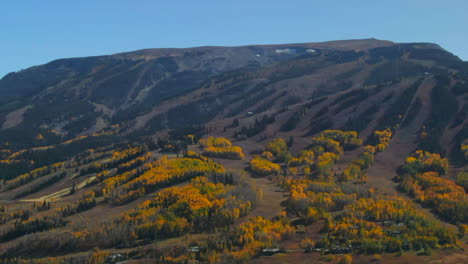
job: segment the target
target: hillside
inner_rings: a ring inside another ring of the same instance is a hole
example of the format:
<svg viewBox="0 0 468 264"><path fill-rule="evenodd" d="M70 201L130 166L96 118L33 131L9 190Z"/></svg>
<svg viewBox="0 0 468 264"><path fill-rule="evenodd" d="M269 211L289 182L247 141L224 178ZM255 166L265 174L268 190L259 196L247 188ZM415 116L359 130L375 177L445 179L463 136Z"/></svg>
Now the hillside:
<svg viewBox="0 0 468 264"><path fill-rule="evenodd" d="M205 263L279 263L315 261L321 263L344 261L351 256L361 263L435 263L440 256L449 263L460 263L467 260L468 217L467 213L468 64L433 43L397 43L373 39L232 47L201 47L181 49L148 49L105 56L62 59L7 75L0 80L0 221L0 260L14 259L15 263L70 263L83 262L96 263L139 259L145 263L185 263L196 260Z"/></svg>

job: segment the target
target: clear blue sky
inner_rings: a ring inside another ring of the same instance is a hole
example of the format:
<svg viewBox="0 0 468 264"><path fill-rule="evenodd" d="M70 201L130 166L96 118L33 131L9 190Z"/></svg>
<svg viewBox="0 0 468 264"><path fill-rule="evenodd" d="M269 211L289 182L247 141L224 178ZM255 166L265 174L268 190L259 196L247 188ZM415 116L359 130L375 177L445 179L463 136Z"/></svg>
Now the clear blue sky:
<svg viewBox="0 0 468 264"><path fill-rule="evenodd" d="M152 0L41 0L0 1L0 78L7 73L61 58L109 54L145 48L172 47L186 47L206 45L234 45L325 41L330 40L364 38L372 37L400 42L434 42L463 59L468 61L468 0L327 0L316 1L308 0L242 0L184 1L172 0L168 1Z"/></svg>

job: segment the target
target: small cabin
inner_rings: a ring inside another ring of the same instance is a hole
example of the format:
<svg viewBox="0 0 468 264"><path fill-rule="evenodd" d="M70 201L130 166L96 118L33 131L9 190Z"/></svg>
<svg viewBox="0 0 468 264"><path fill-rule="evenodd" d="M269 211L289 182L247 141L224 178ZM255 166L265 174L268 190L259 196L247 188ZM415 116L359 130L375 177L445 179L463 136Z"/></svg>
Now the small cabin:
<svg viewBox="0 0 468 264"><path fill-rule="evenodd" d="M348 254L353 252L353 250L352 246L343 247L339 246L341 247L335 247L332 249L332 253L335 254Z"/></svg>
<svg viewBox="0 0 468 264"><path fill-rule="evenodd" d="M197 246L193 246L195 247L190 247L188 248L188 252L190 252L195 253L200 251L199 247Z"/></svg>
<svg viewBox="0 0 468 264"><path fill-rule="evenodd" d="M265 255L273 255L281 252L281 249L277 248L266 248L262 250L262 254Z"/></svg>
<svg viewBox="0 0 468 264"><path fill-rule="evenodd" d="M124 258L123 254L119 253L114 253L110 255L109 255L106 260L105 263L116 263L124 260Z"/></svg>

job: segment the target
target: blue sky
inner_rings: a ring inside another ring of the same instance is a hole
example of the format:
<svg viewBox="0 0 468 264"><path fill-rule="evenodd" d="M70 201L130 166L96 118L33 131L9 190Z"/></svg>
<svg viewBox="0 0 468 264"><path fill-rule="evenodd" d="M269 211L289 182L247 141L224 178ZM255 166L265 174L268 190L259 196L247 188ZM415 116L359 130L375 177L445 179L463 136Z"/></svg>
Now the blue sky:
<svg viewBox="0 0 468 264"><path fill-rule="evenodd" d="M367 38L372 37L400 42L435 42L464 60L468 60L468 0L354 0L323 0L319 1L285 0L248 0L187 1L131 0L81 0L77 1L53 0L13 0L15 1L0 1L0 76L59 58L65 58L109 54L145 48L174 47L188 47L206 45L227 45L264 44L325 41L329 40Z"/></svg>

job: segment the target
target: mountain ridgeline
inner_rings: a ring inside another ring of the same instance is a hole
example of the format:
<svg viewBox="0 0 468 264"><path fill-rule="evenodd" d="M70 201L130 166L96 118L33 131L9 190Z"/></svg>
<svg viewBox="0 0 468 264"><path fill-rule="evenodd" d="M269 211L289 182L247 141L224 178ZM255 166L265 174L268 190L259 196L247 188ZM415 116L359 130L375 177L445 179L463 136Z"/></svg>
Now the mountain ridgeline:
<svg viewBox="0 0 468 264"><path fill-rule="evenodd" d="M167 131L199 128L223 130L226 135L259 139L282 133L305 136L310 136L324 129L341 128L367 133L373 129L383 129L397 125L416 126L412 131L425 135L414 142L431 151L460 156L459 145L466 135L468 64L435 44L423 43L395 43L373 39L316 43L230 47L205 47L181 49L150 49L113 55L83 58L62 59L7 75L0 82L0 148L15 150L58 144L80 136L106 131L117 137L130 135L141 136Z"/></svg>

